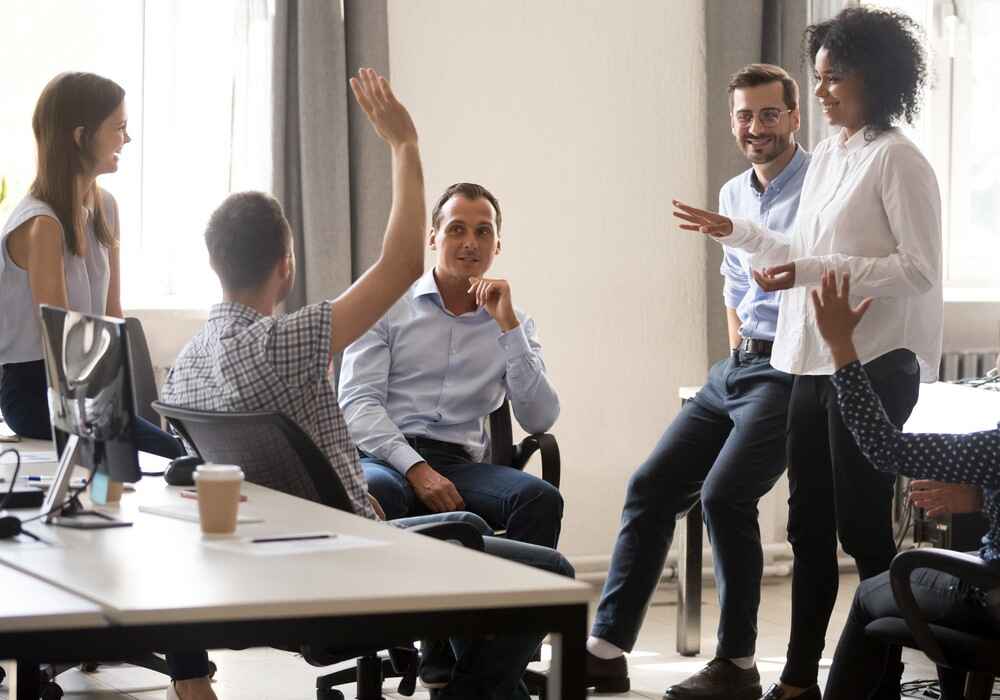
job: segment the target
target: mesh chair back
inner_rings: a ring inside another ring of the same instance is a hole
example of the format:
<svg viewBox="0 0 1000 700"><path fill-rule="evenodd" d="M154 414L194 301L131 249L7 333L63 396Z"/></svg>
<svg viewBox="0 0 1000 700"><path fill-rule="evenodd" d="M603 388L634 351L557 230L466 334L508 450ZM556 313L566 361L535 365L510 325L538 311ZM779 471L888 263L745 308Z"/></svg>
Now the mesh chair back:
<svg viewBox="0 0 1000 700"><path fill-rule="evenodd" d="M154 402L153 406L197 452L207 462L234 464L241 466L247 481L348 512L354 512L345 488L330 463L307 434L297 425L279 412L257 412L235 413L195 410Z"/></svg>
<svg viewBox="0 0 1000 700"><path fill-rule="evenodd" d="M154 371L148 346L142 325L139 319L134 317L125 318L126 326L126 334L131 366L134 410L138 415L155 425L160 425L160 418L152 408L152 404L157 398L157 392Z"/></svg>

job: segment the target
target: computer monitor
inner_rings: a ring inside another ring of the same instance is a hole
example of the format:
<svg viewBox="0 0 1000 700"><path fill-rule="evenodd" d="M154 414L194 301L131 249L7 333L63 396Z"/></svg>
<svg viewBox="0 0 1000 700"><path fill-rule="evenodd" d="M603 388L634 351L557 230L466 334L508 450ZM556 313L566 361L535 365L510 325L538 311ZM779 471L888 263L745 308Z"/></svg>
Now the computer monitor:
<svg viewBox="0 0 1000 700"><path fill-rule="evenodd" d="M84 527L102 526L101 522L62 522L62 518L73 515L74 508L59 508L66 498L72 472L76 464L92 470L91 499L98 504L105 503L110 481L134 482L142 478L134 437L135 418L131 381L131 369L125 322L119 319L88 314L41 305L42 340L48 387L48 400L54 439L60 456L59 469L43 506L47 522ZM106 526L123 524L99 513L92 513L104 520Z"/></svg>

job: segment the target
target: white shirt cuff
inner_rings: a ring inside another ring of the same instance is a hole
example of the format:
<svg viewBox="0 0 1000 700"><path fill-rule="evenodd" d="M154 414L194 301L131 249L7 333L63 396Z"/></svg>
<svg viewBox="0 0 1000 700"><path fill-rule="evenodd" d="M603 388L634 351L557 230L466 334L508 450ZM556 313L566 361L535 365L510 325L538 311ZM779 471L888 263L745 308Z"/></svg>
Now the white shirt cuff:
<svg viewBox="0 0 1000 700"><path fill-rule="evenodd" d="M392 451L387 461L398 471L404 475L408 472L411 467L420 462L425 461L423 457L407 443L405 441L401 444L396 446Z"/></svg>
<svg viewBox="0 0 1000 700"><path fill-rule="evenodd" d="M498 341L505 354L507 361L511 361L531 352L531 347L524 329L524 324L519 322L519 325L510 331L503 333L498 337Z"/></svg>
<svg viewBox="0 0 1000 700"><path fill-rule="evenodd" d="M814 287L820 285L822 276L826 269L821 258L815 257L803 258L794 261L795 269L795 281L794 286L799 287Z"/></svg>

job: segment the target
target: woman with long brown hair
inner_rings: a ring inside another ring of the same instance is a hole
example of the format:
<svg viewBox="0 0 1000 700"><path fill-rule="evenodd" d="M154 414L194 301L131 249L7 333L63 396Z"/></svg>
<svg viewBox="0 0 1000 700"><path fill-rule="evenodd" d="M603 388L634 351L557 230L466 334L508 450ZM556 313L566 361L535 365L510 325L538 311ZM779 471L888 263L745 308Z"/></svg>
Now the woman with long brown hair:
<svg viewBox="0 0 1000 700"><path fill-rule="evenodd" d="M92 73L60 73L44 89L36 106L32 122L38 150L37 174L29 193L18 204L0 232L0 356L3 372L0 381L0 408L10 428L21 436L49 440L51 432L46 394L46 384L37 311L39 303L82 312L121 317L119 237L119 218L116 200L96 183L99 175L115 172L122 149L129 141L124 90L114 82ZM136 424L136 439L143 450L170 457L182 454L178 442L141 418Z"/></svg>

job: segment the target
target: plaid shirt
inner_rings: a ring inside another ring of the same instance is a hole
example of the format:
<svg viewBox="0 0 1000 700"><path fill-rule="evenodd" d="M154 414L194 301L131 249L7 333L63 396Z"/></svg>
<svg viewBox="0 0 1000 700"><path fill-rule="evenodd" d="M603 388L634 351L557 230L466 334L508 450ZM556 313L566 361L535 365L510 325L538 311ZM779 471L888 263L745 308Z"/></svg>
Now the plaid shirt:
<svg viewBox="0 0 1000 700"><path fill-rule="evenodd" d="M308 306L294 313L278 317L265 317L253 309L235 302L227 302L213 306L206 325L181 351L171 370L161 393L165 403L196 409L220 411L279 411L298 424L329 459L352 501L356 512L370 518L376 517L368 500L365 478L337 401L336 393L329 376L331 351L331 303L325 302Z"/></svg>

